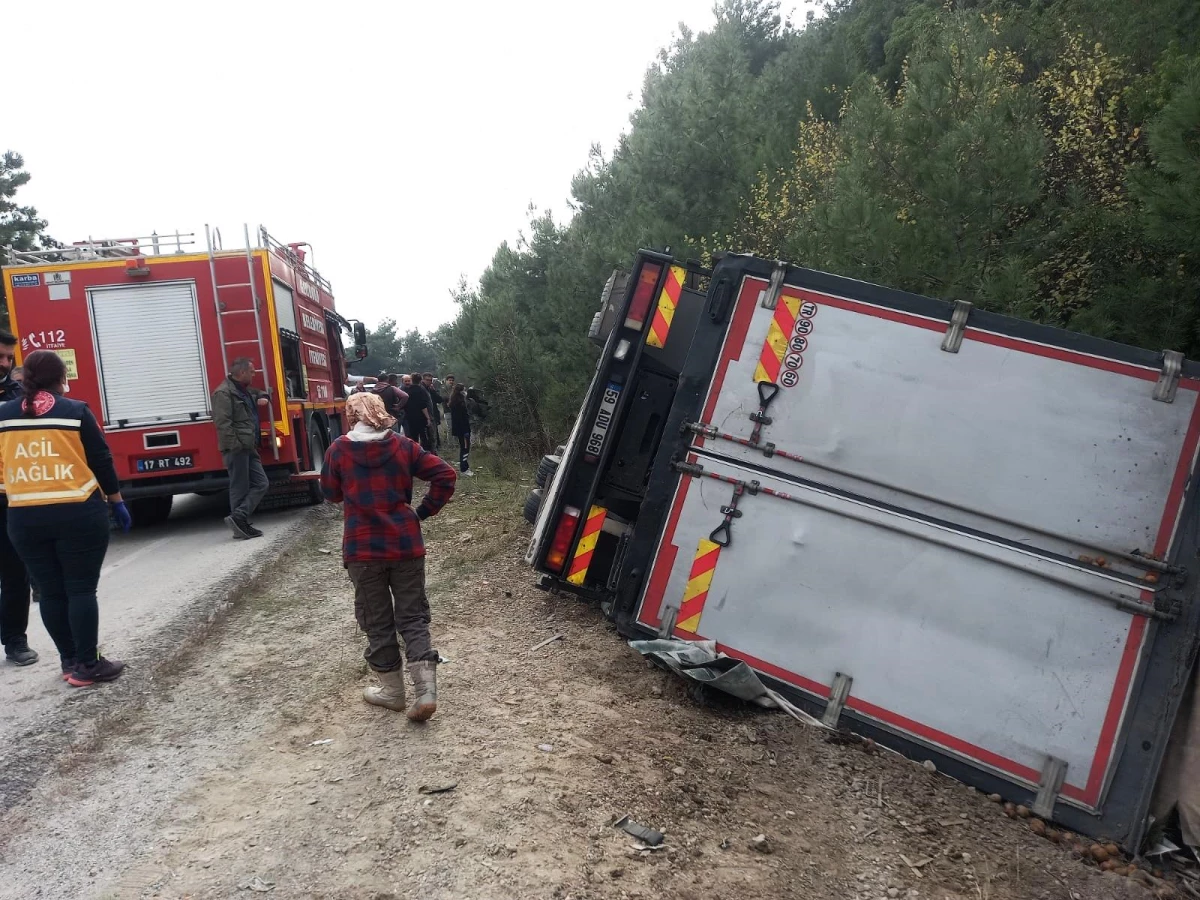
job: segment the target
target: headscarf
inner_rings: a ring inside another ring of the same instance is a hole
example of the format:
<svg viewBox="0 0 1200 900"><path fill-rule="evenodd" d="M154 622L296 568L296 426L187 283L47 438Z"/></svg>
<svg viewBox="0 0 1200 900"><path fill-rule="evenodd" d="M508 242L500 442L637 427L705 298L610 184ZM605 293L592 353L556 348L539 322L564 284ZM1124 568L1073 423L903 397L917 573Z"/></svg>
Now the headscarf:
<svg viewBox="0 0 1200 900"><path fill-rule="evenodd" d="M376 430L390 430L395 424L396 420L388 414L383 402L379 396L373 393L364 392L351 395L347 400L346 406L348 422L351 427L361 422Z"/></svg>

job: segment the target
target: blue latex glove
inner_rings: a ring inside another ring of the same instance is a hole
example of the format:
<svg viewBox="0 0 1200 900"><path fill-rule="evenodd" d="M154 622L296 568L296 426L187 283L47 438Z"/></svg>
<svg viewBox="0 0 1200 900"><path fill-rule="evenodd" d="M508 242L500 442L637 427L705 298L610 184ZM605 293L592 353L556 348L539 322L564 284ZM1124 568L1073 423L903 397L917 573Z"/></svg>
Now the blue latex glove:
<svg viewBox="0 0 1200 900"><path fill-rule="evenodd" d="M115 520L124 533L128 533L132 526L132 517L125 503L123 502L118 502L111 505L113 515Z"/></svg>

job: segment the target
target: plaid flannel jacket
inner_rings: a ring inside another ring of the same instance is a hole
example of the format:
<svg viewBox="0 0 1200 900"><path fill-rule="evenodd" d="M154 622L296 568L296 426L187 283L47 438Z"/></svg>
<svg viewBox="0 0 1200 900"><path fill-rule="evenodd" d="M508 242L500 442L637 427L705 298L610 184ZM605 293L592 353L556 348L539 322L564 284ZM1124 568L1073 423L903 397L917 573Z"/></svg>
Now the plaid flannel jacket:
<svg viewBox="0 0 1200 900"><path fill-rule="evenodd" d="M326 500L344 503L343 563L398 561L422 557L426 554L419 523L440 511L453 495L457 476L454 468L405 437L390 432L380 440L353 441L347 436L340 437L328 448L320 477ZM415 510L411 506L414 476L430 483L427 494Z"/></svg>

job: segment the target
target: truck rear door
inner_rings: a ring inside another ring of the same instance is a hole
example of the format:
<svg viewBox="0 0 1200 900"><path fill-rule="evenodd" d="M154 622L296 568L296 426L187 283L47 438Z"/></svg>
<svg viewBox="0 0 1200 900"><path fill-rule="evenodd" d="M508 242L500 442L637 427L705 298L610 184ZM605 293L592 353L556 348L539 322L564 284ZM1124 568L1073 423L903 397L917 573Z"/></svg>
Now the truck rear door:
<svg viewBox="0 0 1200 900"><path fill-rule="evenodd" d="M681 379L703 381L703 391L681 393L668 425L683 436L660 450L625 570L630 577L619 611L627 631L711 639L804 702L981 787L1026 801L1083 832L1122 839L1138 834L1195 640L1196 612L1189 602L1196 543L1191 485L1200 434L1200 374L1191 363L823 274L731 256L712 277L738 286L730 301L711 295Z"/></svg>
<svg viewBox="0 0 1200 900"><path fill-rule="evenodd" d="M618 565L644 498L651 466L665 432L666 419L674 401L681 368L685 363L705 294L694 287L699 273L663 254L642 251L636 259L622 297L611 303L606 291L605 305L613 322L589 390L553 481L547 485L527 560L543 575L543 585L604 599L613 591Z"/></svg>

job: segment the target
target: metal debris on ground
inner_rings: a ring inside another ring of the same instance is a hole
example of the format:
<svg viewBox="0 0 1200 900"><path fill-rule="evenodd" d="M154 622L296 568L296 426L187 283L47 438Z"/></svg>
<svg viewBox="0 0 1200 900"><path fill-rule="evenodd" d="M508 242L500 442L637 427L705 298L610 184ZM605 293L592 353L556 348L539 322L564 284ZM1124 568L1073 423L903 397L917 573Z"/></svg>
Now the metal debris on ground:
<svg viewBox="0 0 1200 900"><path fill-rule="evenodd" d="M629 646L649 659L664 666L679 676L765 708L780 709L799 722L826 729L825 725L817 719L795 706L777 692L767 688L747 664L717 651L715 640L685 641L670 639L630 641Z"/></svg>
<svg viewBox="0 0 1200 900"><path fill-rule="evenodd" d="M563 633L559 633L538 643L531 647L529 652L534 652L554 642L565 639L565 635Z"/></svg>
<svg viewBox="0 0 1200 900"><path fill-rule="evenodd" d="M614 822L614 826L633 836L643 843L651 847L657 846L663 843L664 836L661 832L639 824L631 820L627 814Z"/></svg>
<svg viewBox="0 0 1200 900"><path fill-rule="evenodd" d="M457 781L452 781L439 784L429 785L423 785L418 788L418 793L423 794L436 794L448 792L454 790L457 786Z"/></svg>
<svg viewBox="0 0 1200 900"><path fill-rule="evenodd" d="M333 743L333 739L323 739L310 742L309 746L320 746L327 745Z"/></svg>

